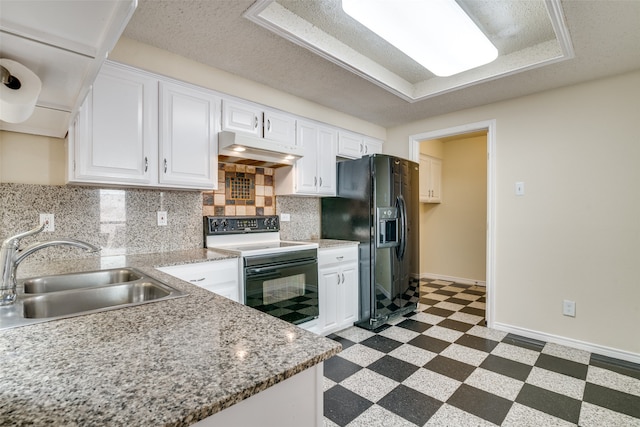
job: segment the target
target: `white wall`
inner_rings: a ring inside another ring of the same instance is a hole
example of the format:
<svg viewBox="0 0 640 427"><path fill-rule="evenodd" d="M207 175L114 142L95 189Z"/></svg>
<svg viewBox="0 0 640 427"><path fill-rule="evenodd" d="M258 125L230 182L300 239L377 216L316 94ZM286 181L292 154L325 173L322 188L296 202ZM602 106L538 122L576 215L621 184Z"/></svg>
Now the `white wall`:
<svg viewBox="0 0 640 427"><path fill-rule="evenodd" d="M495 321L497 325L518 329L525 333L535 333L597 347L603 352L616 351L616 356L640 361L640 341L637 330L640 320L640 100L640 71L427 119L388 130L388 141L407 141L410 135L494 119L496 123L496 190ZM562 299L576 300L577 313L575 318L562 316ZM386 153L409 157L408 143L384 146ZM526 196L514 196L515 181L525 181Z"/></svg>

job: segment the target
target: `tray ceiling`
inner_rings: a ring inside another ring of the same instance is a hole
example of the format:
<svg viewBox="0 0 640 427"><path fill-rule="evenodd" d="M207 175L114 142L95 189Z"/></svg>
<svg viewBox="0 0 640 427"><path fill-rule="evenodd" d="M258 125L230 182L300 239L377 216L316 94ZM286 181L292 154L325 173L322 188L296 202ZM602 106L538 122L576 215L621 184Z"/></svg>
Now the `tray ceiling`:
<svg viewBox="0 0 640 427"><path fill-rule="evenodd" d="M488 67L437 80L379 41L372 41L343 17L337 17L338 0L278 0L276 6L285 9L314 28L340 41L405 82L406 90L398 91L391 84L382 85L361 71L357 74L318 54L247 19L244 14L252 8L263 7L264 3L250 0L138 0L138 6L124 33L125 37L168 51L384 127L390 127L433 116L639 69L640 23L640 0L524 0L512 1L490 0L463 0L466 6L496 43L503 56ZM511 62L511 68L488 70L504 62ZM534 52L542 57L536 64ZM521 59L529 57L529 63L522 64ZM570 57L561 61L557 54ZM572 45L574 56L568 51Z"/></svg>
<svg viewBox="0 0 640 427"><path fill-rule="evenodd" d="M558 0L530 0L526 2L515 2L511 0L498 0L484 1L458 0L460 4L489 38L499 52L499 58L488 64L450 77L437 77L380 37L347 15L342 9L340 0L307 1L293 0L259 0L243 15L248 19L348 70L395 94L406 101L413 102L484 81L534 68L573 57L573 50Z"/></svg>

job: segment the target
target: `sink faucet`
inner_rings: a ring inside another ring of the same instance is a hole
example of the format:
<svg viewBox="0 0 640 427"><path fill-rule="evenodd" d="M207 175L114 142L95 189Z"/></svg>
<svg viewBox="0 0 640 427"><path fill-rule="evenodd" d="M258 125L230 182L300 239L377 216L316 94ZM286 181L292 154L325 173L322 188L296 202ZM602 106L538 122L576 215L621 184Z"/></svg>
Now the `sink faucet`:
<svg viewBox="0 0 640 427"><path fill-rule="evenodd" d="M37 234L43 231L45 224L43 225L8 238L4 240L0 248L0 267L1 271L0 294L0 305L9 305L14 303L16 299L16 270L18 265L27 257L38 250L53 246L64 245L73 246L93 252L98 252L100 248L85 242L74 239L60 239L43 242L36 242L21 249L19 247L21 239Z"/></svg>

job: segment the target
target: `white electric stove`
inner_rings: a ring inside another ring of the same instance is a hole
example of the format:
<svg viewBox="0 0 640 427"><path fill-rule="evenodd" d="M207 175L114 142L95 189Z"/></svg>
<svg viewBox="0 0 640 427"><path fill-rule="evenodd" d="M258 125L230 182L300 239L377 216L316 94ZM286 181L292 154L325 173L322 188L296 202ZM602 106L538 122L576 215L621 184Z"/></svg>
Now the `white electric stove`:
<svg viewBox="0 0 640 427"><path fill-rule="evenodd" d="M309 323L317 317L319 312L318 302L317 252L318 244L309 242L280 241L279 222L278 216L246 217L220 217L206 216L204 222L205 245L208 249L236 254L241 257L241 272L243 287L241 291L243 302L247 305L295 324Z"/></svg>

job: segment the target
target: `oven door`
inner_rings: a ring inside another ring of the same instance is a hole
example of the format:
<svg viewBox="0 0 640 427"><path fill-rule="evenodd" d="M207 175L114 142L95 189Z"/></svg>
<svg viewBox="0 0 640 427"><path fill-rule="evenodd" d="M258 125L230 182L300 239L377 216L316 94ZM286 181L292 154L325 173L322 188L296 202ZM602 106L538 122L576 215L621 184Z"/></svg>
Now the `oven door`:
<svg viewBox="0 0 640 427"><path fill-rule="evenodd" d="M256 309L294 324L300 324L318 317L319 313L318 302L317 250L296 251L277 254L248 257L244 258L245 266L244 270L245 280L245 304Z"/></svg>

